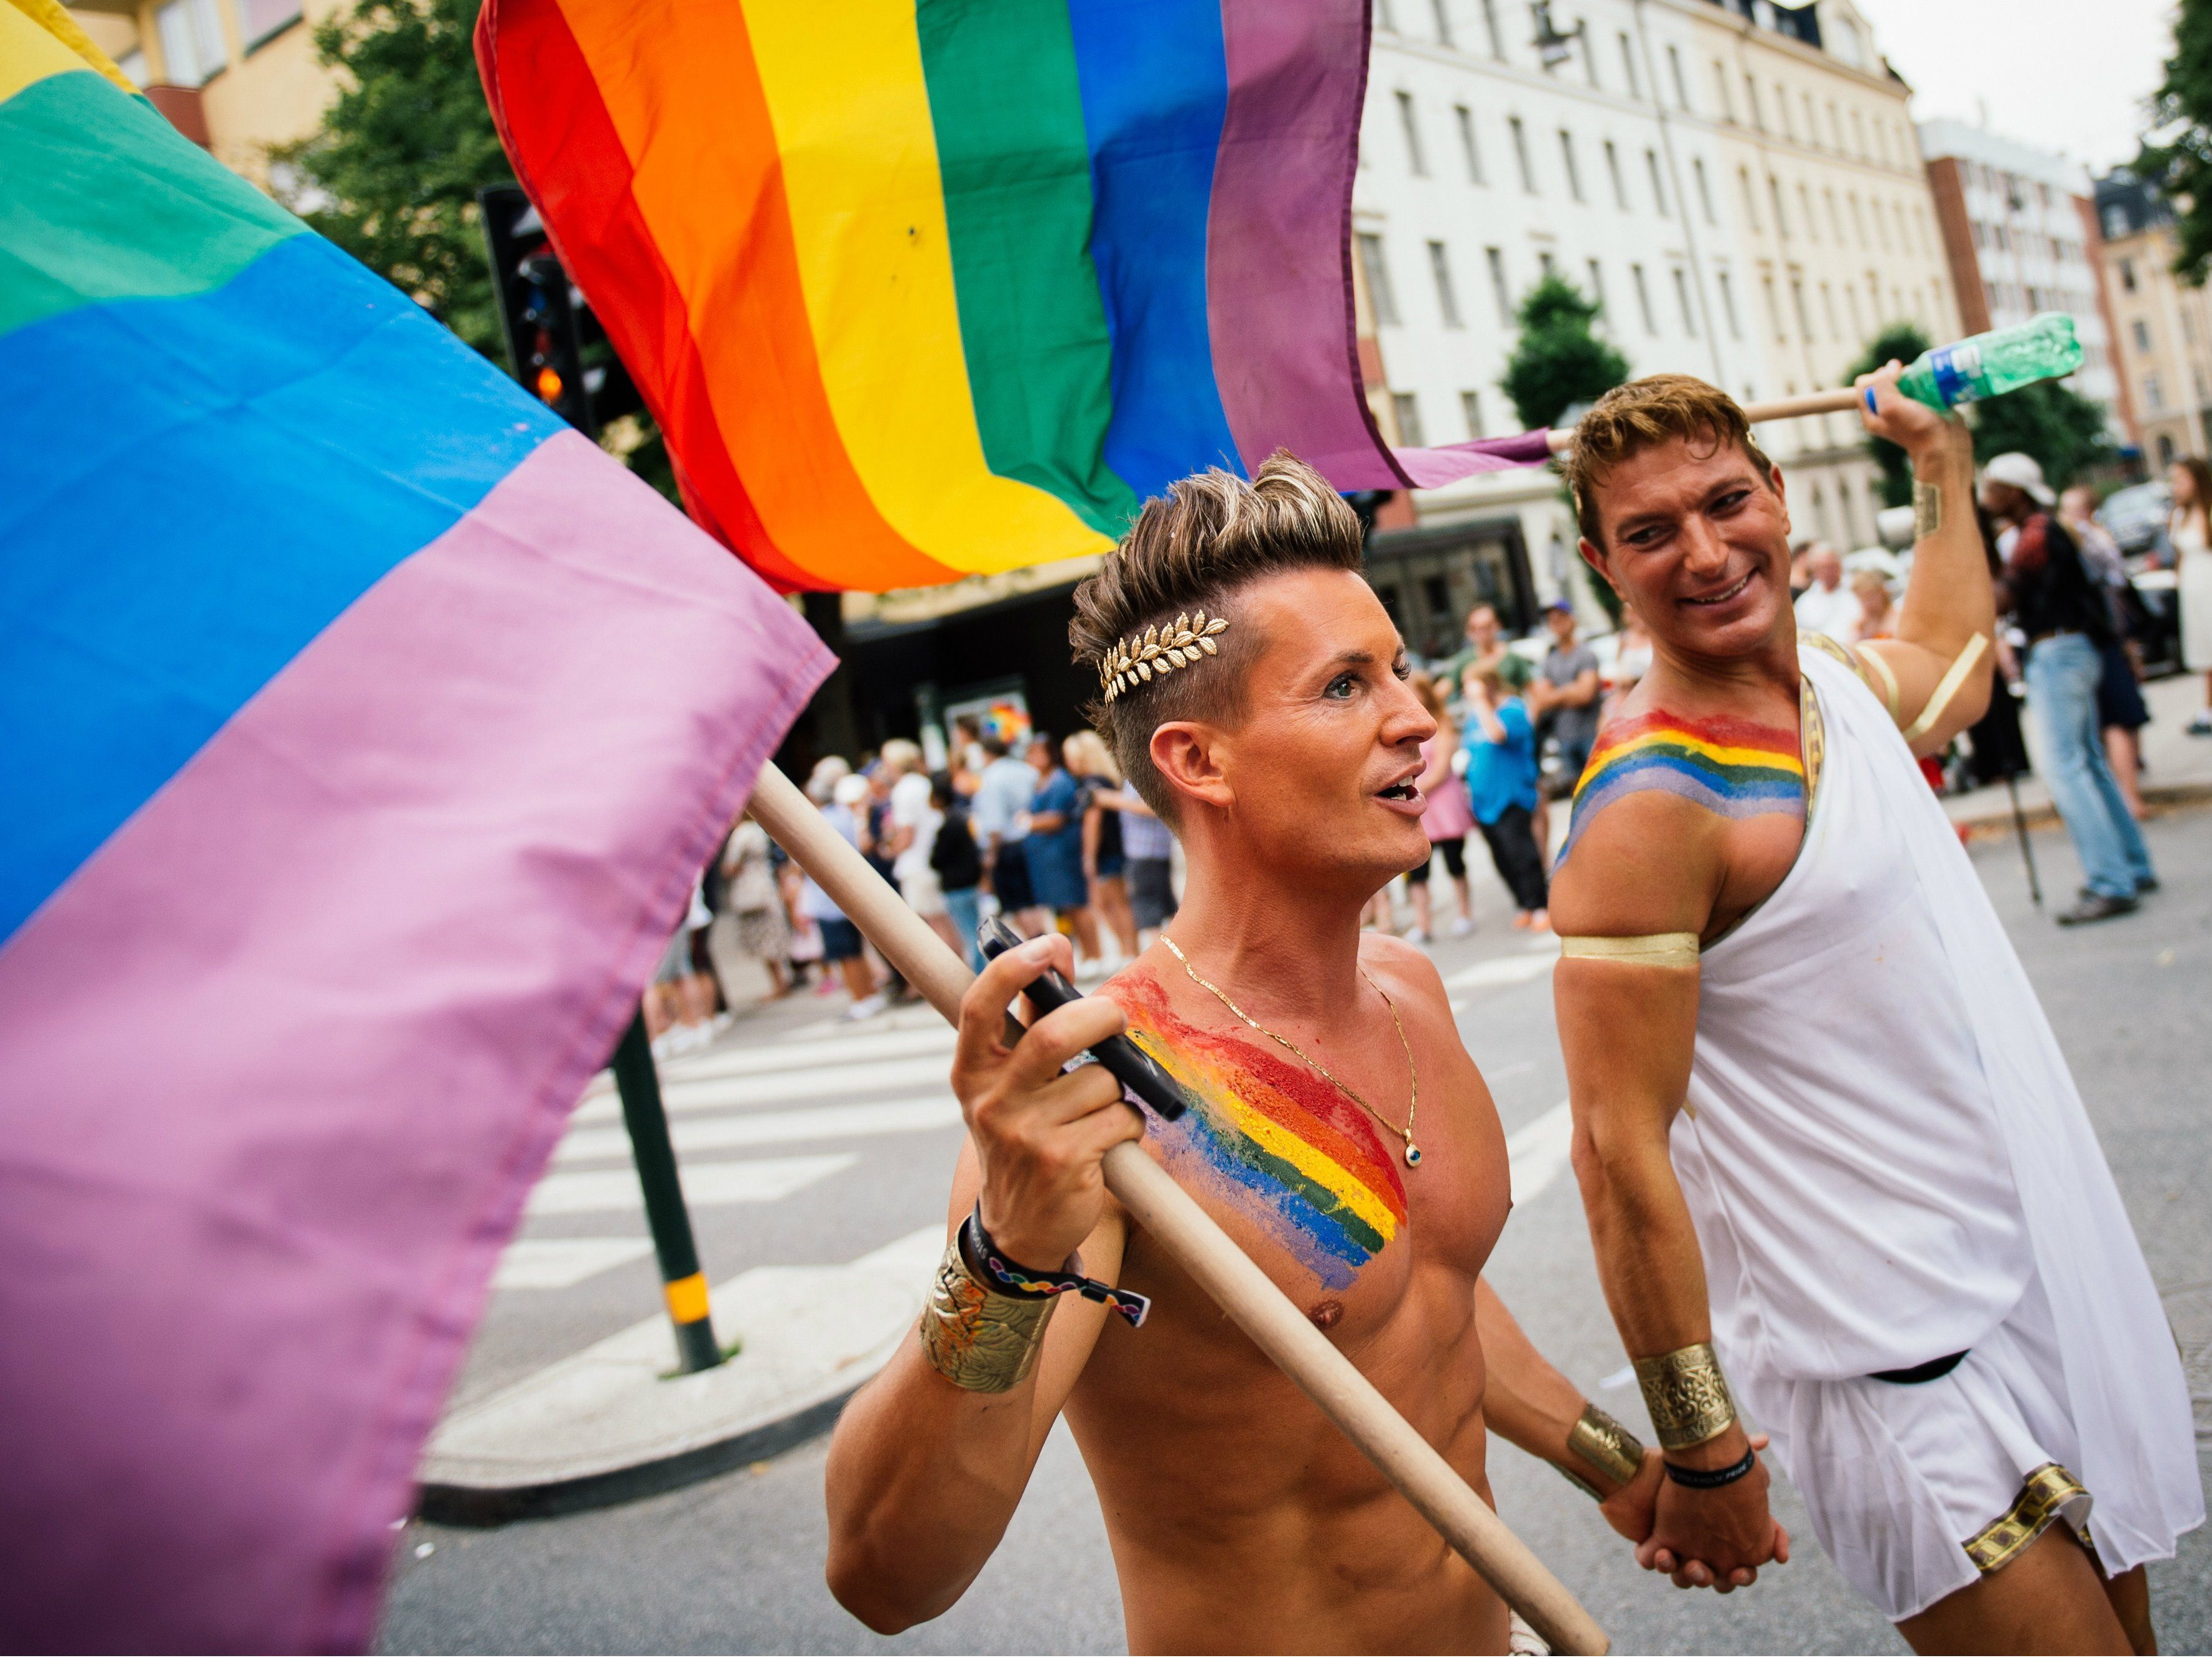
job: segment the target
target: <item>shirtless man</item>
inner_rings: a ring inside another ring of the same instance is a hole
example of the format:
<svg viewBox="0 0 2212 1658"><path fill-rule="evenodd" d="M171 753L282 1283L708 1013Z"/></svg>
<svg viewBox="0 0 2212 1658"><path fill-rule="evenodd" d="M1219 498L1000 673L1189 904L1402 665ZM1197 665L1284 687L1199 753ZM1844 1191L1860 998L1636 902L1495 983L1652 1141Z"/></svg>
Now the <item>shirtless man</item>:
<svg viewBox="0 0 2212 1658"><path fill-rule="evenodd" d="M1509 1615L1496 1596L1105 1193L1099 1163L1108 1148L1138 1138L1480 1492L1487 1427L1596 1489L1612 1525L1639 1540L1658 1489L1658 1464L1538 1355L1480 1277L1510 1206L1504 1139L1493 1105L1457 1034L1437 970L1416 949L1360 931L1360 912L1375 890L1425 854L1419 745L1436 728L1409 686L1402 643L1362 574L1357 519L1317 474L1279 455L1249 484L1214 471L1155 501L1079 597L1073 643L1104 690L1099 723L1131 784L1182 835L1189 874L1184 905L1164 936L1098 995L1049 1015L1009 1048L1003 1012L1043 968L1072 969L1065 940L1040 938L994 961L967 995L952 1079L970 1128L948 1207L954 1237L923 1327L843 1412L829 1457L830 1584L844 1606L886 1634L939 1614L956 1602L998 1544L1054 1418L1066 1412L1100 1497L1119 1574L1133 1651L1504 1651ZM1182 1083L1190 1108L1174 1124L1140 1119L1102 1069L1061 1065L1125 1024ZM1024 1263L1032 1281L1080 1249L1074 1272L1150 1298L1140 1329L1093 1299L1018 1300L988 1291L983 1258ZM973 1211L989 1242L960 1249Z"/></svg>
<svg viewBox="0 0 2212 1658"><path fill-rule="evenodd" d="M1609 1303L1650 1405L1669 1473L1640 1556L1687 1585L1769 1558L1767 1482L1733 1400L1765 1429L1844 1575L1922 1651L2119 1652L2153 1650L2143 1566L2203 1515L2187 1391L2157 1296L2056 1042L1972 866L1913 762L1980 716L1988 698L1992 587L1974 519L1972 446L1963 425L1899 395L1896 364L1862 380L1864 425L1911 456L1919 539L1895 637L1847 649L1800 634L1788 598L1789 517L1783 483L1727 395L1686 376L1654 376L1610 392L1580 425L1571 465L1586 559L1651 634L1653 665L1600 737L1581 784L1552 900L1564 955L1554 985L1576 1124L1573 1154Z"/></svg>

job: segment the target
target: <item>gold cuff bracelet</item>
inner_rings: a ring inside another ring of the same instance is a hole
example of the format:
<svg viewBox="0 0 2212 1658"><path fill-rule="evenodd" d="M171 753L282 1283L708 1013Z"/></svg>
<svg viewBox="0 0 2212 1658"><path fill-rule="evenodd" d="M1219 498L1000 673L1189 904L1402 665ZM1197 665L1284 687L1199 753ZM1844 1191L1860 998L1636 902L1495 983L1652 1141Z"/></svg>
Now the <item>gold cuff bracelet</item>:
<svg viewBox="0 0 2212 1658"><path fill-rule="evenodd" d="M1567 1443L1570 1452L1620 1485L1631 1483L1640 1471L1644 1448L1639 1440L1607 1412L1594 1405L1586 1405L1579 1419L1570 1430Z"/></svg>
<svg viewBox="0 0 2212 1658"><path fill-rule="evenodd" d="M957 1231L939 1267L918 1328L924 1351L932 1367L958 1388L980 1393L1001 1394L1017 1386L1030 1375L1057 1298L1022 1298L1002 1294L978 1280L965 1261Z"/></svg>
<svg viewBox="0 0 2212 1658"><path fill-rule="evenodd" d="M1723 1432L1736 1418L1736 1408L1711 1345L1700 1342L1656 1357L1635 1359L1633 1367L1662 1448L1668 1450L1684 1449L1705 1443Z"/></svg>

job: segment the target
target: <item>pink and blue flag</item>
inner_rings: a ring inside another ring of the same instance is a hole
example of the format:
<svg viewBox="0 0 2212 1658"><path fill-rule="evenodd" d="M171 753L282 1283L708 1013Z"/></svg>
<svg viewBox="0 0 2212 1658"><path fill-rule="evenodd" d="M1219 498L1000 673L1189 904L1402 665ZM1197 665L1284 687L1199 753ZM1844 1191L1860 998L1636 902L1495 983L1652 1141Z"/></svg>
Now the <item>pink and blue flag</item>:
<svg viewBox="0 0 2212 1658"><path fill-rule="evenodd" d="M0 1639L13 1649L303 1651L364 1647L417 1460L523 1200L584 1083L611 1051L709 854L831 660L794 612L734 557L390 288L183 140L107 66L67 44L66 16L45 0L0 3Z"/></svg>

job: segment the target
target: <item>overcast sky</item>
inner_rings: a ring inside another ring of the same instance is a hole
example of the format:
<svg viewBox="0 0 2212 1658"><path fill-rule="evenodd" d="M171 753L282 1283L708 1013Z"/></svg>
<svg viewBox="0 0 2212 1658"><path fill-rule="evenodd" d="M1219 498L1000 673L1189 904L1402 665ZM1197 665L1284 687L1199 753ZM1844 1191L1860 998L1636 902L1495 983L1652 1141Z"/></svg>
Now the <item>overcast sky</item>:
<svg viewBox="0 0 2212 1658"><path fill-rule="evenodd" d="M2098 170L2133 158L2142 123L2142 106L2161 77L2162 61L2171 50L2172 4L2166 0L1854 0L1875 30L1879 47L1916 91L1911 110L1917 120L1948 117L1977 123L1985 105L1988 127L2014 139L2065 153Z"/></svg>

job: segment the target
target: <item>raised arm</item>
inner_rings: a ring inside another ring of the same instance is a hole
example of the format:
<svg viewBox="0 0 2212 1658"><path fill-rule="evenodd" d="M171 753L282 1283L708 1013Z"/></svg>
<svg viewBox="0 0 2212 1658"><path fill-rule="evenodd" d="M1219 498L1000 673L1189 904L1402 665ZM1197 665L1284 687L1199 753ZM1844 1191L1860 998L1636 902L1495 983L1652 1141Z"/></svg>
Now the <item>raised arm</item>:
<svg viewBox="0 0 2212 1658"><path fill-rule="evenodd" d="M825 1480L830 1525L828 1583L840 1602L878 1633L891 1634L940 1614L956 1602L991 1555L1018 1503L1046 1436L1088 1361L1109 1310L1073 1294L1038 1301L994 1293L984 1273L961 1260L957 1236L980 1198L981 1224L1001 1259L1055 1272L1080 1245L1082 1273L1110 1284L1118 1275L1127 1222L1104 1190L1101 1163L1107 1149L1142 1134L1141 1119L1121 1102L1120 1084L1094 1064L1062 1075L1062 1064L1124 1024L1112 1002L1091 997L1041 1019L1013 1048L1006 1043L1003 1012L1020 988L1049 964L1073 976L1068 941L1054 933L1000 956L965 995L953 1084L970 1128L951 1199L949 1250L921 1327L843 1412L832 1439Z"/></svg>
<svg viewBox="0 0 2212 1658"><path fill-rule="evenodd" d="M1668 1153L1669 1133L1686 1100L1698 1010L1697 950L1725 887L1723 822L1670 795L1635 794L1601 811L1554 878L1552 913L1564 952L1555 975L1555 999L1574 1121L1572 1152L1605 1294L1626 1349L1635 1360L1666 1461L1691 1479L1740 1469L1753 1448L1731 1409L1669 1413L1669 1405L1709 1385L1711 1315L1700 1247ZM1638 1558L1687 1583L1741 1586L1769 1559L1787 1559L1788 1540L1767 1509L1765 1470L1754 1458L1747 1472L1711 1488L1669 1477L1657 1491L1653 1529Z"/></svg>
<svg viewBox="0 0 2212 1658"><path fill-rule="evenodd" d="M1915 557L1894 637L1853 647L1868 683L1882 697L1916 754L1936 753L1985 713L1990 691L1995 614L1993 587L1975 513L1972 436L1962 422L1908 398L1895 389L1901 367L1895 363L1858 380L1863 426L1905 448L1914 472ZM1875 410L1866 410L1863 395L1872 389Z"/></svg>

